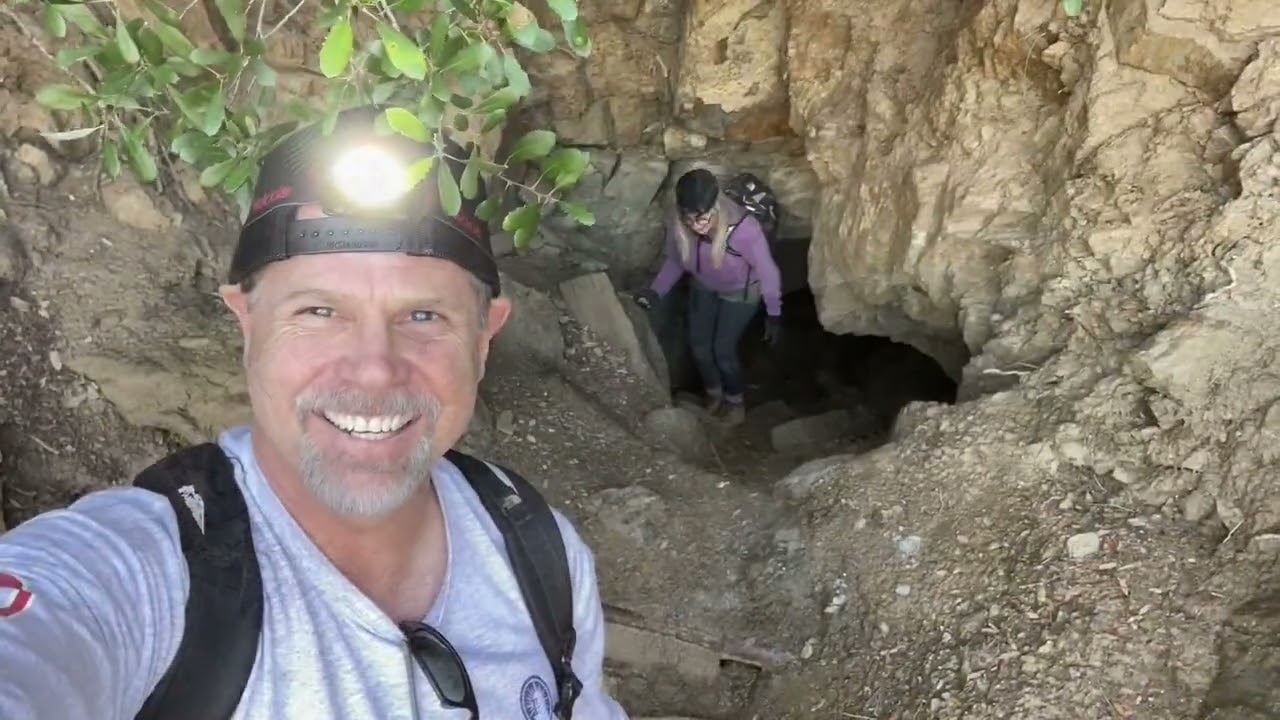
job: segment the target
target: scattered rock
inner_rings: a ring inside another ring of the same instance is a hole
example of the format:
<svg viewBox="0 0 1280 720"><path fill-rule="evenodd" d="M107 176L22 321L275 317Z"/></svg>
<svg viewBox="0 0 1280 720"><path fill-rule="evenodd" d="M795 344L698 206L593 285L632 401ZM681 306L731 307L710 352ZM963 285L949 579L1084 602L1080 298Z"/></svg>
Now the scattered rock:
<svg viewBox="0 0 1280 720"><path fill-rule="evenodd" d="M514 413L510 410L502 410L498 415L495 422L495 430L500 433L506 436L511 436L515 433Z"/></svg>
<svg viewBox="0 0 1280 720"><path fill-rule="evenodd" d="M171 218L161 211L150 195L127 173L102 186L102 200L108 211L119 221L133 228L150 231L159 231L169 229L173 224Z"/></svg>
<svg viewBox="0 0 1280 720"><path fill-rule="evenodd" d="M803 455L832 442L844 439L852 439L851 434L854 430L853 419L847 411L842 409L828 412L823 414L798 418L775 426L770 432L771 444L776 452L792 455Z"/></svg>
<svg viewBox="0 0 1280 720"><path fill-rule="evenodd" d="M27 166L34 174L34 178L40 185L47 186L52 184L57 178L57 173L47 153L35 145L23 144L18 149L15 155L18 161Z"/></svg>
<svg viewBox="0 0 1280 720"><path fill-rule="evenodd" d="M643 425L651 440L658 445L668 447L692 462L706 462L714 457L714 450L707 431L696 414L683 407L662 407L650 411L644 418Z"/></svg>
<svg viewBox="0 0 1280 720"><path fill-rule="evenodd" d="M1087 532L1074 535L1067 539L1066 545L1068 556L1073 559L1081 559L1095 554L1101 549L1101 539L1098 533L1094 532Z"/></svg>

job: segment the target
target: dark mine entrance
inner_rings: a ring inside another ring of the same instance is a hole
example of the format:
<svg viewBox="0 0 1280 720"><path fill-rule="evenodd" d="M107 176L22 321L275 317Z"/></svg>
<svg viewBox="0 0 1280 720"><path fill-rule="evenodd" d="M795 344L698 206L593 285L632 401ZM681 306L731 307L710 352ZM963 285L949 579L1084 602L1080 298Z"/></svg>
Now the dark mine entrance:
<svg viewBox="0 0 1280 720"><path fill-rule="evenodd" d="M796 416L816 415L834 410L847 410L863 420L861 429L872 433L889 430L902 407L913 401L956 402L957 383L930 357L910 346L883 337L832 333L821 326L813 293L807 284L807 241L784 241L774 255L784 275L783 320L783 343L776 349L764 343L765 312L762 305L740 343L739 352L748 380L747 410L781 402ZM686 330L687 287L684 281L665 298L654 317L656 329L667 353L673 394L703 395L703 388L689 353Z"/></svg>

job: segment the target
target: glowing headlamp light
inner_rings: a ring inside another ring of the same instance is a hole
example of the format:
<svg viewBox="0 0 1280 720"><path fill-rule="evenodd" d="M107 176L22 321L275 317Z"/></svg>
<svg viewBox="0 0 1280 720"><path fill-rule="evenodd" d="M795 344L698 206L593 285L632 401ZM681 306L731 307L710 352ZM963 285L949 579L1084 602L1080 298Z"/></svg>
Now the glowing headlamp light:
<svg viewBox="0 0 1280 720"><path fill-rule="evenodd" d="M410 188L406 164L386 150L375 145L361 145L343 151L333 162L330 174L330 182L342 199L358 208L371 209L387 208L403 198Z"/></svg>

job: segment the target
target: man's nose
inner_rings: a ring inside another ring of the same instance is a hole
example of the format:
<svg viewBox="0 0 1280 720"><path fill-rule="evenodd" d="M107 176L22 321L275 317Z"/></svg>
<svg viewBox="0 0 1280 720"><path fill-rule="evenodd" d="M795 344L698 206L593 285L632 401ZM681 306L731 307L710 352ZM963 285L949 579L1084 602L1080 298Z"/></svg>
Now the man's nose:
<svg viewBox="0 0 1280 720"><path fill-rule="evenodd" d="M398 358L395 337L390 325L379 319L369 319L358 322L351 346L348 350L346 372L350 380L362 387L375 388L392 386L399 381L402 370L402 364Z"/></svg>

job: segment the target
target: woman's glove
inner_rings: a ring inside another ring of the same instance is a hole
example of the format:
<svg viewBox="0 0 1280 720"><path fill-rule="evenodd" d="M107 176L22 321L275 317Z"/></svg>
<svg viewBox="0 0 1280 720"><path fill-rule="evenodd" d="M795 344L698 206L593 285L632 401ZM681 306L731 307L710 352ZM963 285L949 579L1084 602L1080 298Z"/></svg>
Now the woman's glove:
<svg viewBox="0 0 1280 720"><path fill-rule="evenodd" d="M782 334L781 318L777 316L767 316L765 323L765 331L764 338L771 346L776 348L781 344Z"/></svg>
<svg viewBox="0 0 1280 720"><path fill-rule="evenodd" d="M659 298L658 293L650 288L645 288L634 295L634 300L642 309L649 310L656 303Z"/></svg>

